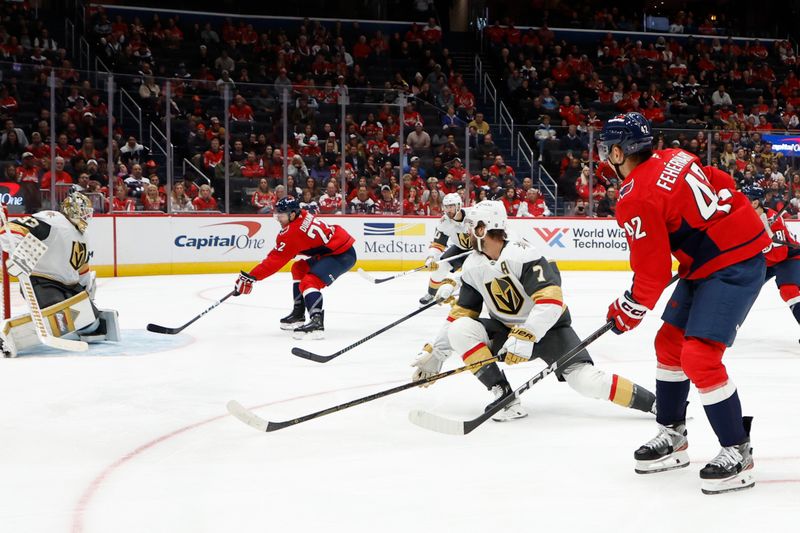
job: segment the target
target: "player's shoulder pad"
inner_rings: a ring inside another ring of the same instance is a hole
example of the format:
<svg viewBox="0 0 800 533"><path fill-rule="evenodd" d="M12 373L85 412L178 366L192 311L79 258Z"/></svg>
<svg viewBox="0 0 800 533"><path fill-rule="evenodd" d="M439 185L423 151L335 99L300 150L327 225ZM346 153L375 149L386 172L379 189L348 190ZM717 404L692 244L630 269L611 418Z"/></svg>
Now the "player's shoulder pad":
<svg viewBox="0 0 800 533"><path fill-rule="evenodd" d="M540 251L532 244L524 240L510 241L505 247L501 255L500 260L508 262L523 264L536 261L543 257Z"/></svg>
<svg viewBox="0 0 800 533"><path fill-rule="evenodd" d="M53 225L53 220L42 215L47 212L40 212L31 216L19 218L10 221L10 224L16 225L19 228L24 228L25 232L32 234L40 240L43 241L48 238L51 233Z"/></svg>

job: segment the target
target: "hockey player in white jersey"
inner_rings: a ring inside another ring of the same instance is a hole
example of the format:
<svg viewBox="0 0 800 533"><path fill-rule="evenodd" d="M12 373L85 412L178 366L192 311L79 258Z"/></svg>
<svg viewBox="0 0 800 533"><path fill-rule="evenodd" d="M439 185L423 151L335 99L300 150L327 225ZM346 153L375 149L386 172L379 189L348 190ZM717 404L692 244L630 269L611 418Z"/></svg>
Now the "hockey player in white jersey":
<svg viewBox="0 0 800 533"><path fill-rule="evenodd" d="M462 199L458 193L450 193L445 195L442 201L444 212L436 228L434 238L430 245L426 259L425 265L432 270L427 292L419 301L420 305L425 305L433 301L436 292L450 272L458 271L466 257L457 258L447 263L437 264L438 261L462 254L470 249L469 238L463 222L465 212L462 208Z"/></svg>
<svg viewBox="0 0 800 533"><path fill-rule="evenodd" d="M508 364L525 362L533 358L541 358L549 365L581 342L572 327L570 314L563 300L559 270L525 241L509 241L506 232L506 212L501 202L483 201L467 212L465 220L473 250L464 263L459 280L445 280L434 297L444 302L449 301L457 288L458 295L445 324L433 344L425 346L414 363L414 380L422 379L440 372L444 360L452 353L456 353L467 365L488 360L494 356ZM590 398L607 399L621 406L653 413L655 398L653 393L623 377L596 369L588 352L584 349L564 367L555 371L559 381L566 381L575 391ZM512 388L497 364L492 362L473 371L480 382L495 395L495 402L512 392ZM527 416L518 399L492 418L498 422ZM478 318L485 305L490 318Z"/></svg>
<svg viewBox="0 0 800 533"><path fill-rule="evenodd" d="M120 337L116 311L96 309L93 302L96 284L95 275L89 268L90 255L85 235L92 212L91 201L79 192L71 191L62 202L60 211L42 211L31 216L12 220L3 228L0 243L9 256L7 263L9 274L13 276L25 276L29 278L36 301L27 303L39 306L46 331L45 336L75 338L88 342L104 340L118 341ZM37 332L36 320L29 314L22 314L0 322L0 349L5 357L16 357L18 351L39 344L41 336ZM39 254L26 255L32 244ZM30 297L22 291L27 301Z"/></svg>

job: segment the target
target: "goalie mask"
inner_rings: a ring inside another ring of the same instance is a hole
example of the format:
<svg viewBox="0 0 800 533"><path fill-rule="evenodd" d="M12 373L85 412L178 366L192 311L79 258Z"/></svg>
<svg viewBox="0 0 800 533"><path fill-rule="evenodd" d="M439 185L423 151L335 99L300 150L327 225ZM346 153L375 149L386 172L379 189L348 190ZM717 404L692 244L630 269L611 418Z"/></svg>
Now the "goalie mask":
<svg viewBox="0 0 800 533"><path fill-rule="evenodd" d="M93 214L93 210L91 202L86 196L76 191L70 191L61 204L61 211L68 220L82 233L86 231L89 221Z"/></svg>

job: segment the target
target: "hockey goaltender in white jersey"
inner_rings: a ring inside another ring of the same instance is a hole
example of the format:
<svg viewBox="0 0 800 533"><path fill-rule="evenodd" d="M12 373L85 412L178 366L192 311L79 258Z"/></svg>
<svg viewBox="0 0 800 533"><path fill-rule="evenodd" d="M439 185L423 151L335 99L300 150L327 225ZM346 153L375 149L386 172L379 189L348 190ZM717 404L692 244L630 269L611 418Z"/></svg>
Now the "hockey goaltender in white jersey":
<svg viewBox="0 0 800 533"><path fill-rule="evenodd" d="M120 338L116 311L97 309L93 303L96 284L95 275L89 268L90 255L85 233L93 212L90 200L82 194L72 190L61 204L62 211L44 211L8 222L2 229L0 241L9 258L6 264L10 275L19 277L22 292L31 313L15 316L0 323L0 349L5 357L16 357L18 351L43 343L52 347L80 351L85 342L108 340L117 342ZM35 319L40 313L42 321ZM70 338L80 340L66 342Z"/></svg>

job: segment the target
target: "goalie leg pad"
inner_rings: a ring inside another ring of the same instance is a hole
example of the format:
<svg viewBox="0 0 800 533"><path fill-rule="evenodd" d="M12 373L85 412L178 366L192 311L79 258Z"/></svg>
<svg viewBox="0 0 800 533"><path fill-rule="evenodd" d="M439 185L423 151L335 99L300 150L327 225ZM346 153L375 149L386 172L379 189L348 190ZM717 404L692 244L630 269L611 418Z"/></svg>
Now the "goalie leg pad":
<svg viewBox="0 0 800 533"><path fill-rule="evenodd" d="M88 295L85 290L65 300L41 310L45 323L45 327L53 337L61 337L75 332L93 324L97 318ZM29 347L39 345L40 341L38 337L30 314L24 314L9 319L2 322L2 332L5 338L10 338L17 350L22 350Z"/></svg>

